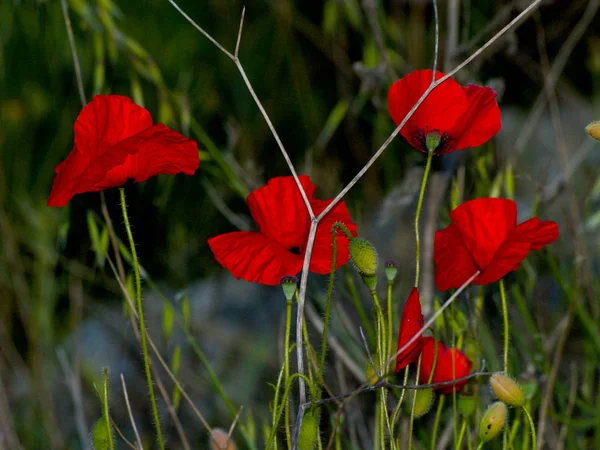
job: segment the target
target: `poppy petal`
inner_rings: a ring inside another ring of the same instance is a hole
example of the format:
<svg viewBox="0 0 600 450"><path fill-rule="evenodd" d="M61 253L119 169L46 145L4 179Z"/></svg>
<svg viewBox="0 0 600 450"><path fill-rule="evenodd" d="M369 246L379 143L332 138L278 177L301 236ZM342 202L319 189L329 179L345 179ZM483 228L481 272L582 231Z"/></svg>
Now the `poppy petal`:
<svg viewBox="0 0 600 450"><path fill-rule="evenodd" d="M345 203L341 201L326 215L318 225L314 243L313 252L311 256L310 271L319 274L328 274L331 269L332 253L333 249L332 244L332 228L334 223L339 222L346 226L353 236L357 236L356 226L352 221ZM349 241L345 233L338 229L336 235L336 244L337 249L336 258L336 269L347 263L349 259ZM311 206L315 214L318 215L330 204L332 200L325 200L311 199Z"/></svg>
<svg viewBox="0 0 600 450"><path fill-rule="evenodd" d="M230 272L235 278L267 285L278 285L283 276L295 275L302 269L303 257L292 253L274 241L256 232L233 232L216 236L207 241L217 261Z"/></svg>
<svg viewBox="0 0 600 450"><path fill-rule="evenodd" d="M75 145L78 150L93 157L123 140L133 136L148 128L152 127L152 119L150 113L144 108L132 102L130 98L118 95L97 95L83 108L74 125Z"/></svg>
<svg viewBox="0 0 600 450"><path fill-rule="evenodd" d="M463 285L478 269L464 244L460 231L454 224L450 224L446 229L436 231L434 241L435 282L438 290L443 291L453 288L457 288Z"/></svg>
<svg viewBox="0 0 600 450"><path fill-rule="evenodd" d="M455 380L466 376L470 373L472 366L472 362L461 352L453 347L449 349L441 342L437 341L437 361L435 353L436 351L435 340L431 337L425 338L421 355L421 363L419 375L420 384L425 384L429 382L431 373L433 369L432 383L440 383ZM434 388L434 390L443 395L448 395L452 394L454 390L459 391L465 386L468 380L464 380L451 385L447 385ZM435 369L433 366L434 360L436 360Z"/></svg>
<svg viewBox="0 0 600 450"><path fill-rule="evenodd" d="M401 131L402 136L416 149L424 151L420 142L416 137L417 133L422 132L437 131L441 134L452 130L467 108L467 99L462 87L449 77L431 92L411 117ZM432 80L432 70L419 70L410 73L393 84L388 93L388 110L395 124L399 125L406 115L416 103L429 86ZM444 76L442 72L436 72L436 80Z"/></svg>
<svg viewBox="0 0 600 450"><path fill-rule="evenodd" d="M451 220L459 229L464 244L477 266L481 269L486 268L510 232L516 225L517 206L515 202L509 199L489 198L480 198L463 203L450 213Z"/></svg>
<svg viewBox="0 0 600 450"><path fill-rule="evenodd" d="M542 222L537 218L531 218L514 228L509 234L489 265L474 282L474 284L481 285L497 281L510 272L516 270L520 264L527 256L530 250L537 250L554 241L558 238L558 226L553 222Z"/></svg>
<svg viewBox="0 0 600 450"><path fill-rule="evenodd" d="M420 331L424 324L424 319L422 313L419 293L417 288L413 288L410 293L409 297L404 306L400 324L397 349L399 350L416 335ZM423 338L421 334L408 348L397 356L397 362L395 371L398 372L413 362L417 360L422 349L423 345Z"/></svg>
<svg viewBox="0 0 600 450"><path fill-rule="evenodd" d="M310 225L310 217L297 185L292 175L283 177L276 177L269 180L267 185L253 191L248 197L248 204L251 214L261 233L277 242L287 249L297 248L299 253L303 252ZM314 193L315 187L308 176L299 176L299 180L305 191L310 202Z"/></svg>
<svg viewBox="0 0 600 450"><path fill-rule="evenodd" d="M489 140L499 132L501 128L501 121L500 110L496 99L497 95L492 88L474 85L469 85L463 88L467 99L467 107L460 121L457 122L456 127L452 134L456 135L456 141L454 144L456 150L475 147L483 144Z"/></svg>

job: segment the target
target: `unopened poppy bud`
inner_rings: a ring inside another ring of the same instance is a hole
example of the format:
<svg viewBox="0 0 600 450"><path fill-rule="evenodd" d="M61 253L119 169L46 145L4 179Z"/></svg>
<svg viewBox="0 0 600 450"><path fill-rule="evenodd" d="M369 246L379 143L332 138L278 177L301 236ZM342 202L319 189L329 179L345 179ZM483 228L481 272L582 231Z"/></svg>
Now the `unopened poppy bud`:
<svg viewBox="0 0 600 450"><path fill-rule="evenodd" d="M439 132L434 131L428 133L425 140L426 146L426 147L430 153L431 152L435 151L438 147L441 141L441 136Z"/></svg>
<svg viewBox="0 0 600 450"><path fill-rule="evenodd" d="M303 418L298 440L298 448L301 450L312 450L316 441L318 428L318 411L314 410L310 410L306 412Z"/></svg>
<svg viewBox="0 0 600 450"><path fill-rule="evenodd" d="M369 275L361 274L361 277L366 286L370 291L374 291L376 287L377 283L377 276L375 275Z"/></svg>
<svg viewBox="0 0 600 450"><path fill-rule="evenodd" d="M416 395L413 401L413 395L411 392L410 397L411 401L409 405L407 402L408 413L412 412L414 403L414 417L420 417L426 414L431 408L435 399L435 395L432 388L428 388L426 389L420 389L416 391Z"/></svg>
<svg viewBox="0 0 600 450"><path fill-rule="evenodd" d="M587 125L585 129L588 134L594 138L598 140L600 140L600 121L594 121Z"/></svg>
<svg viewBox="0 0 600 450"><path fill-rule="evenodd" d="M211 450L237 450L235 443L231 440L227 432L218 428L212 429L211 438Z"/></svg>
<svg viewBox="0 0 600 450"><path fill-rule="evenodd" d="M368 361L365 370L365 375L368 383L372 386L374 386L378 384L380 380L378 375L376 371L370 361ZM380 356L376 353L373 357L373 361L378 361Z"/></svg>
<svg viewBox="0 0 600 450"><path fill-rule="evenodd" d="M476 400L474 396L468 395L461 395L458 400L458 409L463 416L470 416L474 411L476 407Z"/></svg>
<svg viewBox="0 0 600 450"><path fill-rule="evenodd" d="M400 264L398 261L394 260L388 260L384 262L385 270L385 274L388 281L390 282L394 280L397 274Z"/></svg>
<svg viewBox="0 0 600 450"><path fill-rule="evenodd" d="M349 244L349 251L351 259L355 267L360 274L370 276L376 273L378 262L378 256L376 250L370 242L361 238L353 238Z"/></svg>
<svg viewBox="0 0 600 450"><path fill-rule="evenodd" d="M280 283L282 287L286 300L291 301L296 291L298 282L298 278L294 276L285 276L281 278Z"/></svg>
<svg viewBox="0 0 600 450"><path fill-rule="evenodd" d="M490 379L490 384L492 391L497 398L508 405L518 407L522 407L525 403L523 392L517 382L504 373L494 373Z"/></svg>
<svg viewBox="0 0 600 450"><path fill-rule="evenodd" d="M483 442L487 442L493 439L500 434L506 423L507 413L508 409L505 403L499 401L492 404L488 407L481 420L479 428L479 432L480 438Z"/></svg>

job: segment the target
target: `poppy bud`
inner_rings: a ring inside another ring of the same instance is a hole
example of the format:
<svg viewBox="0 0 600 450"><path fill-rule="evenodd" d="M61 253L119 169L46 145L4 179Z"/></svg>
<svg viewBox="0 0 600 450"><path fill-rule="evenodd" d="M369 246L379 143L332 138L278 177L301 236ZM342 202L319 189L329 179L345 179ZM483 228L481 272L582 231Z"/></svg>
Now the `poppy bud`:
<svg viewBox="0 0 600 450"><path fill-rule="evenodd" d="M426 414L431 408L435 399L435 395L432 388L428 388L426 389L420 389L416 391L416 395L413 401L413 394L410 394L410 399L412 400L409 405L407 402L408 413L410 414L413 409L413 402L414 404L414 417L418 418Z"/></svg>
<svg viewBox="0 0 600 450"><path fill-rule="evenodd" d="M483 442L487 442L493 439L500 434L505 425L508 410L506 404L499 401L492 404L488 407L481 420L479 428L479 434L480 438Z"/></svg>
<svg viewBox="0 0 600 450"><path fill-rule="evenodd" d="M312 450L316 441L318 428L318 411L314 410L310 410L306 412L303 418L298 440L298 448L301 450Z"/></svg>
<svg viewBox="0 0 600 450"><path fill-rule="evenodd" d="M235 443L229 439L228 433L221 429L217 428L212 430L211 437L211 450L237 450Z"/></svg>
<svg viewBox="0 0 600 450"><path fill-rule="evenodd" d="M361 274L361 277L366 286L370 291L374 291L376 287L377 283L377 276L375 275L367 275Z"/></svg>
<svg viewBox="0 0 600 450"><path fill-rule="evenodd" d="M503 373L494 373L490 379L490 384L492 391L497 398L508 405L518 407L522 407L525 403L523 392L520 387L519 384L507 375Z"/></svg>
<svg viewBox="0 0 600 450"><path fill-rule="evenodd" d="M600 121L594 121L587 125L585 129L588 134L594 138L598 140L600 140Z"/></svg>
<svg viewBox="0 0 600 450"><path fill-rule="evenodd" d="M367 381L371 386L375 386L379 383L380 379L378 375L370 361L368 361L365 370L365 374ZM379 356L377 353L373 355L373 361L377 361L379 360Z"/></svg>
<svg viewBox="0 0 600 450"><path fill-rule="evenodd" d="M458 400L458 409L462 415L466 416L470 416L474 411L476 406L476 402L475 398L471 395L461 395Z"/></svg>
<svg viewBox="0 0 600 450"><path fill-rule="evenodd" d="M378 262L378 256L376 251L372 244L366 240L361 238L353 238L349 244L349 251L351 259L358 272L362 275L372 276L376 273Z"/></svg>
<svg viewBox="0 0 600 450"><path fill-rule="evenodd" d="M297 277L293 276L285 276L281 278L280 283L287 301L292 300L297 288L298 281L299 281Z"/></svg>
<svg viewBox="0 0 600 450"><path fill-rule="evenodd" d="M385 270L385 274L388 281L391 282L394 280L397 274L400 264L398 261L391 259L384 262Z"/></svg>
<svg viewBox="0 0 600 450"><path fill-rule="evenodd" d="M436 150L439 145L441 141L441 135L437 132L438 131L428 132L425 139L426 147L429 152L432 152Z"/></svg>

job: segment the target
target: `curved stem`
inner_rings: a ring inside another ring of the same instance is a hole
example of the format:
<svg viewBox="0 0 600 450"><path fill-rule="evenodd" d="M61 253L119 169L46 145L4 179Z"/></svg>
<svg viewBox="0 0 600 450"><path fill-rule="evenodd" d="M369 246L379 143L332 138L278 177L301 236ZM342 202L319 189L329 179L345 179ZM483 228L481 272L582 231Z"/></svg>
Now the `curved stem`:
<svg viewBox="0 0 600 450"><path fill-rule="evenodd" d="M436 411L436 413L432 435L432 437L431 450L435 450L435 448L439 426L442 411L445 400L445 396L440 396L440 398L438 402L438 407Z"/></svg>
<svg viewBox="0 0 600 450"><path fill-rule="evenodd" d="M392 296L392 292L393 282L388 280L387 289L387 315L388 325L387 323L388 329L387 333L388 335L388 346L387 353L386 357L388 357L392 354L393 342L393 317Z"/></svg>
<svg viewBox="0 0 600 450"><path fill-rule="evenodd" d="M530 426L532 438L532 447L530 447L534 450L536 450L537 446L537 439L536 434L535 425L531 416L527 408L524 407L522 408L528 420Z"/></svg>
<svg viewBox="0 0 600 450"><path fill-rule="evenodd" d="M143 353L144 365L149 393L154 417L154 422L160 449L164 450L164 442L161 429L160 422L151 373L147 344L147 339L142 302L141 287L141 279L138 260L133 237L127 211L124 188L119 188L120 195L120 199L125 226L130 246L131 257L135 276L136 286L136 299L138 312L140 333Z"/></svg>
<svg viewBox="0 0 600 450"><path fill-rule="evenodd" d="M114 450L113 433L110 421L109 413L108 398L108 368L104 367L104 377L103 408L103 414L107 429L108 439L109 446L110 450Z"/></svg>
<svg viewBox="0 0 600 450"><path fill-rule="evenodd" d="M502 307L503 320L504 330L504 348L503 352L504 360L504 372L508 375L508 359L509 337L509 328L508 313L506 295L504 284L502 278L499 282Z"/></svg>
<svg viewBox="0 0 600 450"><path fill-rule="evenodd" d="M429 150L428 154L427 161L421 185L415 218L415 231L416 253L416 267L415 282L414 286L418 288L420 273L420 246L419 223L420 217L423 201L425 189L427 183L428 177L430 171L433 154L433 152Z"/></svg>
<svg viewBox="0 0 600 450"><path fill-rule="evenodd" d="M412 403L410 419L409 424L409 441L408 450L412 449L413 426L414 420L414 416L416 401L417 390L415 390L413 394L413 403ZM417 364L417 370L416 375L415 384L419 384L419 379L422 353L419 357Z"/></svg>
<svg viewBox="0 0 600 450"><path fill-rule="evenodd" d="M286 386L290 375L289 372L289 346L291 327L292 304L292 300L286 300L286 324L284 348L284 384ZM285 413L284 415L286 436L288 449L291 448L292 441L291 438L291 433L289 417L290 409L289 397L284 397L283 400L285 403ZM278 408L276 404L274 408Z"/></svg>

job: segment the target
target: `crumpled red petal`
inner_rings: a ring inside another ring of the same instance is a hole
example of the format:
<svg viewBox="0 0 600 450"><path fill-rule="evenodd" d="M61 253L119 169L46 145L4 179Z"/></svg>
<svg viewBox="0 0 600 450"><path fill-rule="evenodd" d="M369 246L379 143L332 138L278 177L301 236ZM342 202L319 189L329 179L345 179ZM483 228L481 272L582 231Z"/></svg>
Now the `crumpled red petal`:
<svg viewBox="0 0 600 450"><path fill-rule="evenodd" d="M499 132L501 128L501 116L496 97L496 93L492 88L475 85L469 85L463 88L467 99L467 107L461 118L456 124L455 128L452 132L456 137L454 144L454 150L460 150L480 146L489 140Z"/></svg>
<svg viewBox="0 0 600 450"><path fill-rule="evenodd" d="M248 197L248 205L252 216L262 234L272 239L288 249L297 247L301 254L305 247L310 225L310 217L308 211L293 177L287 176L283 177L276 177L269 180L267 185L253 191ZM304 189L309 200L313 197L315 187L308 176L298 176L300 182Z"/></svg>
<svg viewBox="0 0 600 450"><path fill-rule="evenodd" d="M448 348L441 342L437 341L437 360L434 369L433 365L435 357L436 348L434 338L430 337L424 338L423 348L421 354L421 362L419 376L419 380L421 384L428 384L431 373L433 369L433 375L431 383L438 383L455 380L467 376L471 371L472 363L460 350L453 348ZM457 393L464 388L468 380L464 380L453 384L434 388L440 395L451 395L455 389Z"/></svg>
<svg viewBox="0 0 600 450"><path fill-rule="evenodd" d="M403 309L399 331L397 350L400 350L407 343L420 331L424 324L420 300L419 293L417 288L413 288L410 293L409 297L405 304ZM403 369L408 365L417 360L422 349L424 340L421 334L405 351L397 355L397 361L395 371L398 372Z"/></svg>
<svg viewBox="0 0 600 450"><path fill-rule="evenodd" d="M444 291L453 288L459 287L474 274L478 269L473 259L465 246L458 228L455 224L450 224L446 229L436 231L434 241L435 284L439 291Z"/></svg>
<svg viewBox="0 0 600 450"><path fill-rule="evenodd" d="M436 130L441 133L449 131L455 127L467 108L467 97L461 86L455 81L449 78L434 89L427 97L411 117L401 131L402 136L416 149L423 151L419 142L415 137L416 131L423 131L427 132ZM418 70L410 73L393 84L388 93L388 110L395 124L399 124L429 86L432 80L432 70ZM440 72L436 72L436 80L445 75Z"/></svg>
<svg viewBox="0 0 600 450"><path fill-rule="evenodd" d="M230 272L235 278L267 285L278 285L283 276L296 275L301 270L303 262L303 256L294 254L270 239L257 232L233 232L216 236L207 241L217 261Z"/></svg>

